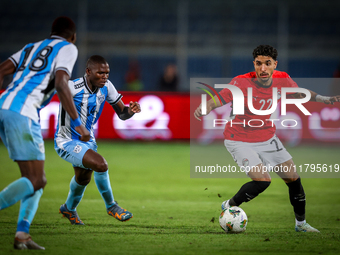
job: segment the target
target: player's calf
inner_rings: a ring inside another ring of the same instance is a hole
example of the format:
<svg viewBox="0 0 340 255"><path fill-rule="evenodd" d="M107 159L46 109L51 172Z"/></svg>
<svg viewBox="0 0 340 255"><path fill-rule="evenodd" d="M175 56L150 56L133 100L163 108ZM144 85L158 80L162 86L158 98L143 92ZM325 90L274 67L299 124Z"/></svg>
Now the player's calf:
<svg viewBox="0 0 340 255"><path fill-rule="evenodd" d="M298 179L292 182L288 183L286 183L289 189L289 194L291 205L293 206L295 215L297 221L301 221L305 220L305 208L306 204L305 193L303 187L301 183L301 179L299 177Z"/></svg>
<svg viewBox="0 0 340 255"><path fill-rule="evenodd" d="M231 200L230 198L229 205L232 206L238 206L240 205L244 202L248 202L256 197L266 189L268 188L271 182L269 181L252 181L243 185L240 189L235 195Z"/></svg>

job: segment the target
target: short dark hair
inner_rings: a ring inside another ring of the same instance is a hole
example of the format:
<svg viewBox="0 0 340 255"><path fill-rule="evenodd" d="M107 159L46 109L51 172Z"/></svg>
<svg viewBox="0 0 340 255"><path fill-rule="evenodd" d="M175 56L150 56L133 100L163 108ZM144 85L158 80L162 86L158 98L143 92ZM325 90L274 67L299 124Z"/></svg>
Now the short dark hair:
<svg viewBox="0 0 340 255"><path fill-rule="evenodd" d="M72 19L68 18L70 17L63 16L61 16L57 18L53 22L51 30L51 35L58 35L63 37L67 39L68 38L72 37L76 32L76 26Z"/></svg>
<svg viewBox="0 0 340 255"><path fill-rule="evenodd" d="M254 49L253 53L253 57L254 59L258 56L268 56L272 58L276 61L277 59L278 54L277 50L273 47L269 45L260 45Z"/></svg>
<svg viewBox="0 0 340 255"><path fill-rule="evenodd" d="M96 64L107 64L107 62L104 57L103 57L99 55L94 55L92 56L88 59L86 64L86 68L90 68L91 65Z"/></svg>

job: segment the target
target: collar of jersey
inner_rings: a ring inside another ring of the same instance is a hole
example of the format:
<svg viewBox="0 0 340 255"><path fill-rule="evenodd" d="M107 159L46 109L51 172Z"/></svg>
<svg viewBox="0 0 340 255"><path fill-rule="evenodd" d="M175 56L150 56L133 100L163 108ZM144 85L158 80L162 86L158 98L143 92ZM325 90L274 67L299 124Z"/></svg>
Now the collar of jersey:
<svg viewBox="0 0 340 255"><path fill-rule="evenodd" d="M65 41L67 40L63 37L56 35L51 35L50 38L63 40Z"/></svg>
<svg viewBox="0 0 340 255"><path fill-rule="evenodd" d="M256 77L255 79L254 77L253 82L259 86L259 87L266 88L270 88L271 87L273 83L273 79L272 78L271 82L269 86L265 86L263 85L259 82L258 81Z"/></svg>
<svg viewBox="0 0 340 255"><path fill-rule="evenodd" d="M89 87L87 83L86 77L84 75L83 77L86 89L92 94L94 94L98 91L98 87L97 86L93 92Z"/></svg>

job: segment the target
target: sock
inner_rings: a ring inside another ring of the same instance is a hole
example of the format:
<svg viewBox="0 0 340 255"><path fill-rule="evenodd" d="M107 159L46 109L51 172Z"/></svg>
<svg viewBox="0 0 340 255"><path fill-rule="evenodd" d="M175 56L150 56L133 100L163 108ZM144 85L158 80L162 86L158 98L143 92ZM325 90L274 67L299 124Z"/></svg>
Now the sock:
<svg viewBox="0 0 340 255"><path fill-rule="evenodd" d="M21 177L21 178L15 181L10 184L0 192L0 210L4 209L14 204L20 200L25 197L33 194L34 192L34 188L31 182L28 178L24 177Z"/></svg>
<svg viewBox="0 0 340 255"><path fill-rule="evenodd" d="M296 225L301 225L305 223L306 223L306 220L300 221L299 221L296 219L295 218Z"/></svg>
<svg viewBox="0 0 340 255"><path fill-rule="evenodd" d="M75 211L78 205L82 198L86 188L86 185L81 185L76 182L75 177L74 175L70 183L70 189L66 202L67 209L71 211Z"/></svg>
<svg viewBox="0 0 340 255"><path fill-rule="evenodd" d="M17 228L17 232L20 231L27 233L29 233L29 228L32 222L38 208L38 205L43 192L43 189L39 189L32 195L24 197L21 201L18 220Z"/></svg>
<svg viewBox="0 0 340 255"><path fill-rule="evenodd" d="M291 205L293 206L296 220L299 221L304 221L305 219L305 208L306 204L305 193L301 183L301 179L299 177L297 180L290 183L286 183L289 189L289 194Z"/></svg>
<svg viewBox="0 0 340 255"><path fill-rule="evenodd" d="M94 179L98 189L105 203L105 205L107 209L111 207L111 206L115 204L114 197L112 193L108 171L108 170L105 172L95 172L94 175Z"/></svg>
<svg viewBox="0 0 340 255"><path fill-rule="evenodd" d="M226 201L228 202L225 203L225 208L227 208L233 206L235 206L230 204L231 199L230 199Z"/></svg>
<svg viewBox="0 0 340 255"><path fill-rule="evenodd" d="M233 200L233 198L231 198L230 200L229 198L227 205L230 206L237 206L236 202Z"/></svg>
<svg viewBox="0 0 340 255"><path fill-rule="evenodd" d="M229 204L233 206L238 206L242 204L243 202L247 202L251 200L257 196L265 190L270 184L270 182L264 181L252 181L243 185L240 189L235 195L231 200L230 198Z"/></svg>

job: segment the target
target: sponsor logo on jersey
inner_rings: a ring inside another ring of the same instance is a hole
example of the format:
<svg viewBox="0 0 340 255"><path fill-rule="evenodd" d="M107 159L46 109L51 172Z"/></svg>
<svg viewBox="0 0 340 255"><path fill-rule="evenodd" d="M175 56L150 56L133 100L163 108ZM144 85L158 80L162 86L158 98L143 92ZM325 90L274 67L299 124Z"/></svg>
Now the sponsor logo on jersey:
<svg viewBox="0 0 340 255"><path fill-rule="evenodd" d="M75 84L74 87L76 89L78 89L84 86L85 84L86 83L82 82L78 84Z"/></svg>

